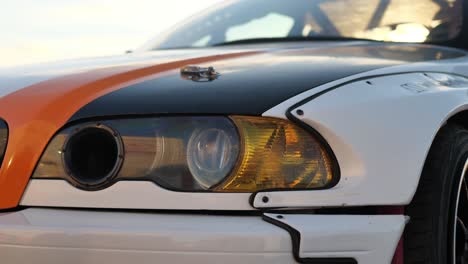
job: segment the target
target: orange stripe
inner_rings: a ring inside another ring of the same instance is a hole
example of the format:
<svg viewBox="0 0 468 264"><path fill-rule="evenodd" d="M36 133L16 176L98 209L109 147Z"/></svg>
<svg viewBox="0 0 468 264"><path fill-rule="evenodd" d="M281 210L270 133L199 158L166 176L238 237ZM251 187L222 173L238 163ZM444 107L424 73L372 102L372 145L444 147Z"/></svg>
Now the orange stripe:
<svg viewBox="0 0 468 264"><path fill-rule="evenodd" d="M160 74L192 64L197 64L257 54L260 52L243 52L183 60L142 68L119 67L72 75L47 81L33 85L8 95L0 99L0 114L7 122L9 126L9 136L8 145L2 167L0 171L0 209L14 208L18 205L25 188L42 153L51 138L69 119L73 114L86 104L103 95L135 83L154 78Z"/></svg>

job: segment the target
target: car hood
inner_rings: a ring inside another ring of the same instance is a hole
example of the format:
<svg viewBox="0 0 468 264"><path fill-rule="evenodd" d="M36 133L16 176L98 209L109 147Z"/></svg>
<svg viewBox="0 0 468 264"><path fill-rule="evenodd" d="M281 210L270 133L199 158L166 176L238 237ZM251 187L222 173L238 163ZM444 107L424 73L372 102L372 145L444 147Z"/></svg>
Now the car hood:
<svg viewBox="0 0 468 264"><path fill-rule="evenodd" d="M130 54L122 56L95 58L34 65L4 70L0 71L0 96L19 93L26 93L39 83L53 82L59 79L69 83L70 89L56 89L57 93L71 93L82 84L72 85L78 75L82 78L90 78L89 82L96 82L150 68L159 68L144 74L124 79L126 84L103 94L101 86L88 90L93 100L84 100L82 106L70 116L69 121L85 118L139 114L232 114L259 115L270 108L295 95L323 84L348 76L380 68L407 63L455 58L465 56L464 52L457 50L425 45L392 44L369 42L318 42L309 44L293 43L223 47L206 49L169 50ZM202 82L191 81L181 78L179 68L189 62L202 66L215 68L221 75L215 80ZM53 93L55 89L49 89L47 93Z"/></svg>

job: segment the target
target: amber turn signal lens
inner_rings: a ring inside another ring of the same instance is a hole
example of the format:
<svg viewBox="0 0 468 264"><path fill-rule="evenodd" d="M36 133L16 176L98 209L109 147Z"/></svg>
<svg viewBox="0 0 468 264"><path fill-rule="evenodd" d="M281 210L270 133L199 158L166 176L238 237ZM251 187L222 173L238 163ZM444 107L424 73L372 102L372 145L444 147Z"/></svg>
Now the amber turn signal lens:
<svg viewBox="0 0 468 264"><path fill-rule="evenodd" d="M252 192L269 189L283 189L287 190L300 189L312 189L323 188L331 184L334 178L331 157L320 142L311 134L288 120L259 117L231 116L238 129L241 140L241 155L236 167L225 181L217 187L215 191L228 192Z"/></svg>

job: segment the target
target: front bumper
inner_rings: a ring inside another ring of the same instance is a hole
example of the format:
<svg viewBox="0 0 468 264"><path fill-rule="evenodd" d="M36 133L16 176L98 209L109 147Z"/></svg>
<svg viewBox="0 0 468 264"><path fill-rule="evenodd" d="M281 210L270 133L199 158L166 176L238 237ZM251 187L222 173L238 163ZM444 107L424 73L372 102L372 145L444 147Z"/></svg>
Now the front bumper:
<svg viewBox="0 0 468 264"><path fill-rule="evenodd" d="M296 260L332 259L341 258L353 259L362 264L390 263L406 221L404 216L281 215L264 214L263 219L259 216L235 216L201 215L90 211L32 208L16 212L0 214L0 257L1 263L95 264L108 263L118 264L163 263L282 263L296 263ZM300 235L299 240L292 236L296 230ZM295 239L299 244L292 246ZM294 249L297 256L293 257Z"/></svg>

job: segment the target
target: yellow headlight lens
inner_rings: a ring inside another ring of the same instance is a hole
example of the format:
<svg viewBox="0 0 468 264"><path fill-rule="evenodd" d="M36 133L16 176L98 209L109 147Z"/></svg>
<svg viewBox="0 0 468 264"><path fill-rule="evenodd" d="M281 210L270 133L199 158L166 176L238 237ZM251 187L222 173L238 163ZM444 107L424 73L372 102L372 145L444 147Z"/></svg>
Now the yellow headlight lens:
<svg viewBox="0 0 468 264"><path fill-rule="evenodd" d="M233 116L231 118L238 128L242 144L241 156L235 168L231 174L222 184L217 187L215 191L230 192L253 192L268 189L313 189L326 187L333 181L332 160L322 144L308 132L289 121L280 119L255 117Z"/></svg>

